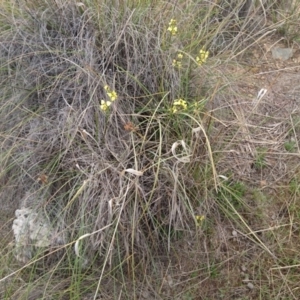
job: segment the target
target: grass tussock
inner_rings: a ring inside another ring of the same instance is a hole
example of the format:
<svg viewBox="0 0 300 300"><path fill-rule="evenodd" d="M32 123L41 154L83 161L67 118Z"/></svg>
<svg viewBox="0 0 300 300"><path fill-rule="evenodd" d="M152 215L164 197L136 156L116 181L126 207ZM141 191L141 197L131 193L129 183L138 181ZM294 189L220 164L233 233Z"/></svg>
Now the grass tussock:
<svg viewBox="0 0 300 300"><path fill-rule="evenodd" d="M283 159L284 153L296 151L297 120L289 109L283 121L275 104L271 110L265 98L259 96L253 106L250 102L251 84L245 93L241 65L252 59L251 49L260 49L260 41L282 35L285 27L286 44L298 41L293 26L299 10L283 11L281 1L219 1L215 3L208 1L88 1L84 2L32 0L18 3L2 1L0 5L0 113L1 179L0 202L3 209L3 239L0 293L2 299L97 299L100 295L107 299L197 299L199 281L205 298L216 299L222 294L229 298L231 291L224 291L224 277L234 279L241 268L244 273L243 294L252 299L274 299L283 293L295 296L293 280L284 270L299 263L288 261L294 251L288 239L277 248L282 232L273 231L272 216L265 217L272 206L261 188L278 181L284 166L289 163ZM22 240L22 247L16 250L10 230L15 209L32 209L36 214L33 223L43 223L44 233L49 227L49 239L40 247L33 243L37 236ZM276 201L274 211L287 209L286 218L277 228L285 227L282 223L299 218L297 202L298 184L295 178L289 186L280 190L288 200ZM285 278L285 285L280 290L269 287L278 281L277 275ZM258 275L246 273L245 264L251 265ZM282 159L281 164L272 163L273 155ZM265 276L264 267L272 272L272 279ZM279 139L271 144L269 134ZM275 121L280 125L272 127L269 120ZM295 175L295 169L286 177ZM211 289L216 283L218 291Z"/></svg>

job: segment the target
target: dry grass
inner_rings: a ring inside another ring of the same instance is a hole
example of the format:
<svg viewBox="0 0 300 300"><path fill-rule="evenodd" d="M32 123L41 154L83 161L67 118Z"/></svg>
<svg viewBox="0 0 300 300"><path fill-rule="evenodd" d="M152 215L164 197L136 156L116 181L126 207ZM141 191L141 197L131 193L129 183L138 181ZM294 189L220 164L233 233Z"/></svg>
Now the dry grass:
<svg viewBox="0 0 300 300"><path fill-rule="evenodd" d="M34 0L18 3L2 1L0 17L0 98L1 192L1 248L0 291L1 299L297 299L300 294L298 284L299 254L297 236L299 221L299 207L297 200L299 192L298 155L299 110L296 104L298 75L293 73L297 66L288 62L279 64L273 60L265 45L282 44L298 47L294 25L299 11L284 12L279 1L267 1L248 7L248 1L175 1L171 2L155 1L94 1L86 2ZM22 266L14 258L11 228L15 209L22 207L32 207L49 220L56 230L51 247L26 258ZM110 101L105 85L118 94L107 111L101 110L101 100ZM195 59L201 48L210 50L209 60L198 66ZM174 100L181 98L187 101L187 109L172 113ZM174 37L167 29L172 18L176 19L178 31ZM178 53L184 53L181 69L171 66ZM291 80L288 98L281 90L284 80ZM267 89L266 95L256 97L260 89Z"/></svg>

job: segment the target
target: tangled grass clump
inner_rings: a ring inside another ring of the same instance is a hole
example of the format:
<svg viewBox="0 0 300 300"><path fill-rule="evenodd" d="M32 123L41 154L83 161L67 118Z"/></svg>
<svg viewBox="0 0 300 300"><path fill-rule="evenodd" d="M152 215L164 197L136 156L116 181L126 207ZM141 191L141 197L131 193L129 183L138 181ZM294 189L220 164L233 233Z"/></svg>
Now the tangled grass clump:
<svg viewBox="0 0 300 300"><path fill-rule="evenodd" d="M296 202L299 181L286 184L297 172L297 163L287 172L297 158L296 152L288 149L286 143L295 141L299 122L294 100L289 102L279 91L288 74L278 78L273 98L262 85L269 86L272 66L270 53L265 53L266 45L276 45L284 30L290 32L286 41L298 41L294 31L300 13L292 9L300 0L289 1L290 11L286 11L282 1L272 0L253 1L237 0L204 1L192 0L179 1L93 0L76 1L72 0L2 0L0 4L0 204L0 234L1 240L0 299L161 299L210 298L237 295L245 298L294 296L299 280L290 273L287 278L282 269L291 270L298 266L295 255L298 244L293 242L294 226L299 218ZM265 90L266 97L259 97L260 91ZM256 68L258 60L265 66ZM292 281L283 289L281 284ZM257 167L259 157L262 165Z"/></svg>
<svg viewBox="0 0 300 300"><path fill-rule="evenodd" d="M189 190L193 185L193 177L189 175L189 170L178 157L173 146L178 140L185 139L191 146L181 150L199 165L197 139L192 133L192 126L197 126L197 121L189 121L189 115L172 114L169 109L182 94L182 74L172 66L172 47L168 43L167 20L148 19L148 25L143 27L142 14L126 8L121 12L103 2L98 13L69 1L56 1L50 6L45 0L35 1L36 10L31 8L31 1L18 8L12 6L14 19L7 19L8 13L0 15L0 24L6 24L6 31L1 32L0 54L1 60L1 119L2 177L15 185L9 196L21 206L41 210L71 241L76 242L76 255L90 258L96 255L120 262L133 255L145 260L152 251L165 251L169 244L173 230L188 230L194 226L194 207L199 204L189 201ZM1 192L1 202L6 201L7 190L4 186ZM87 237L78 243L81 236ZM189 107L185 101L185 110Z"/></svg>

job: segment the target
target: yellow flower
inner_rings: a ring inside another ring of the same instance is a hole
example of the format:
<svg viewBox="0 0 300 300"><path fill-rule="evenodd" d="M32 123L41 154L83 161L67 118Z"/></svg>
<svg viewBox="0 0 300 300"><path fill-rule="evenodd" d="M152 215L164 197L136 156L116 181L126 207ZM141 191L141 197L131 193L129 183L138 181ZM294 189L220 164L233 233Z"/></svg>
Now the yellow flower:
<svg viewBox="0 0 300 300"><path fill-rule="evenodd" d="M183 108L181 109L185 109L187 108L187 104L185 100L181 99L176 99L178 100L175 100L173 105L176 106Z"/></svg>
<svg viewBox="0 0 300 300"><path fill-rule="evenodd" d="M117 98L117 93L114 91L109 92L107 93L108 97L112 100L110 101L115 101Z"/></svg>
<svg viewBox="0 0 300 300"><path fill-rule="evenodd" d="M182 66L182 65L181 61L174 59L173 58L172 66L177 68L181 68Z"/></svg>
<svg viewBox="0 0 300 300"><path fill-rule="evenodd" d="M172 66L177 68L181 68L182 67L182 63L181 61L183 57L184 56L180 53L177 55L177 59L173 59Z"/></svg>
<svg viewBox="0 0 300 300"><path fill-rule="evenodd" d="M100 109L103 111L107 111L110 105L111 105L111 101L109 101L101 100Z"/></svg>
<svg viewBox="0 0 300 300"><path fill-rule="evenodd" d="M199 56L196 57L196 60L199 65L201 65L206 62L207 59L209 55L209 52L204 50L203 47L199 52Z"/></svg>
<svg viewBox="0 0 300 300"><path fill-rule="evenodd" d="M104 87L104 91L105 90L107 95L110 99L112 102L116 100L117 98L117 94L114 90L110 89L111 88L107 85L105 85Z"/></svg>
<svg viewBox="0 0 300 300"><path fill-rule="evenodd" d="M183 110L187 109L187 102L185 100L181 99L176 99L178 100L175 100L171 109L171 112L174 113L178 112L179 110Z"/></svg>
<svg viewBox="0 0 300 300"><path fill-rule="evenodd" d="M197 226L201 226L204 220L205 220L205 216L203 215L196 215L195 217Z"/></svg>
<svg viewBox="0 0 300 300"><path fill-rule="evenodd" d="M178 30L176 25L176 21L175 19L171 19L169 23L169 28L168 26L167 30L170 31L173 36L176 35L177 31Z"/></svg>

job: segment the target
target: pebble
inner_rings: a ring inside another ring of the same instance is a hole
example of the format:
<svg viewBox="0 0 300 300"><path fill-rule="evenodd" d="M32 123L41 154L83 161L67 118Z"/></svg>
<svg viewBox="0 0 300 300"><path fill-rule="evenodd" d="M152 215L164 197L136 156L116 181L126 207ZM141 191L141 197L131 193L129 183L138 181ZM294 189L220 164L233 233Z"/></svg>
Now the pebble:
<svg viewBox="0 0 300 300"><path fill-rule="evenodd" d="M254 289L254 285L250 282L248 284L247 282L247 286L250 290Z"/></svg>
<svg viewBox="0 0 300 300"><path fill-rule="evenodd" d="M287 60L293 56L293 50L290 48L282 48L276 47L271 50L272 54L272 57L275 59L279 59L284 61Z"/></svg>
<svg viewBox="0 0 300 300"><path fill-rule="evenodd" d="M149 291L145 290L142 292L142 297L145 299L149 299L150 295Z"/></svg>

